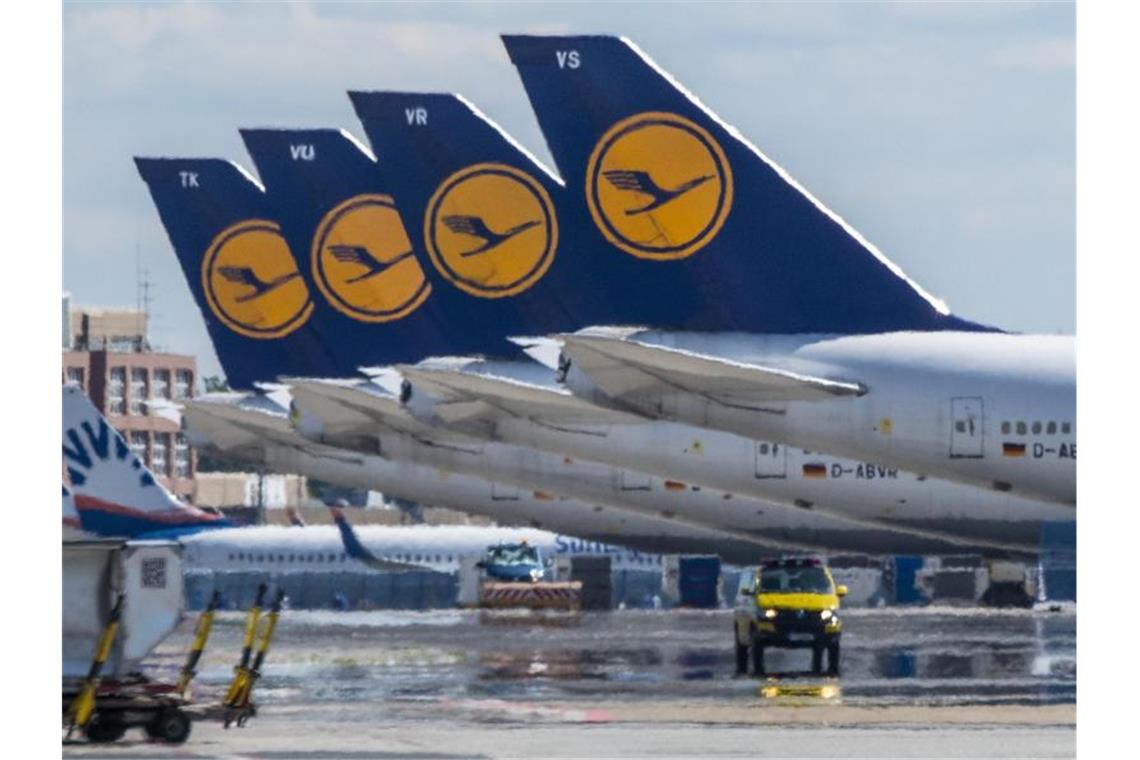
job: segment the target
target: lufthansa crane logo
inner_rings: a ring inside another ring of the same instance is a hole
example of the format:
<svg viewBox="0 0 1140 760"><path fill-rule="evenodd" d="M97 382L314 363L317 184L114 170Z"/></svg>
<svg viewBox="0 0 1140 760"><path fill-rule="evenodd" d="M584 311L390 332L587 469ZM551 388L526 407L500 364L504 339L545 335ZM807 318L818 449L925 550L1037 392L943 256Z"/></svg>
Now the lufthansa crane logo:
<svg viewBox="0 0 1140 760"><path fill-rule="evenodd" d="M637 257L654 260L686 259L710 242L720 230L731 208L733 189L731 169L722 148L706 130L676 114L647 112L619 121L604 134L589 159L586 178L586 196L592 218L607 239L622 250Z"/></svg>
<svg viewBox="0 0 1140 760"><path fill-rule="evenodd" d="M488 163L468 167L448 177L429 200L425 216L425 242L433 264L446 279L467 293L484 298L507 297L525 291L543 276L553 261L558 241L557 221L549 194L535 179L521 171L505 165Z"/></svg>
<svg viewBox="0 0 1140 760"><path fill-rule="evenodd" d="M235 224L218 234L209 246L202 263L202 283L209 309L231 330L250 338L275 339L289 334L306 322L313 309L309 291L277 224L263 220L247 220Z"/></svg>
<svg viewBox="0 0 1140 760"><path fill-rule="evenodd" d="M431 287L415 254L390 195L364 194L346 200L328 212L318 227L312 245L312 269L318 288L332 306L353 319L375 323L397 320L411 313L422 304L431 292Z"/></svg>

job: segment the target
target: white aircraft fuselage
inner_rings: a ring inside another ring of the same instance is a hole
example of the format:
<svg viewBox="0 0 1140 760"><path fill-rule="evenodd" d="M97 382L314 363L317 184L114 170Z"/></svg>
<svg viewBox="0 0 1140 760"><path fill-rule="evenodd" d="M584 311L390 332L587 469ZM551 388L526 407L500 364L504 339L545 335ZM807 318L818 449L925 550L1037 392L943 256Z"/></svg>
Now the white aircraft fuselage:
<svg viewBox="0 0 1140 760"><path fill-rule="evenodd" d="M577 363L572 345L566 349L573 363L566 379L571 391L585 398L654 417L878 463L926 475L1065 504L1075 505L1076 453L1075 341L1072 336L1033 336L986 333L901 333L839 337L765 336L638 332L626 336L638 343L742 366L759 366L798 375L863 386L861 393L809 400L782 400L746 384L701 392L701 377L690 382L631 385L620 366L590 366L590 356Z"/></svg>

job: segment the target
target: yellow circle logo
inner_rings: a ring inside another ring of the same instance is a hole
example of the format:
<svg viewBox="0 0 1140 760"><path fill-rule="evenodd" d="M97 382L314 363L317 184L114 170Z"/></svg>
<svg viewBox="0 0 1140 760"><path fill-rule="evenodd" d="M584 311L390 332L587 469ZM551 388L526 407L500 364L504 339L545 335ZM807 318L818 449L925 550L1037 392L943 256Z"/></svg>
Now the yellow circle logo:
<svg viewBox="0 0 1140 760"><path fill-rule="evenodd" d="M484 298L506 297L525 291L544 275L554 258L558 237L557 220L550 197L542 186L526 173L505 165L489 163L468 167L446 178L429 201L425 215L425 241L432 262L443 276L463 291Z"/></svg>
<svg viewBox="0 0 1140 760"><path fill-rule="evenodd" d="M216 236L207 250L202 266L203 287L209 307L220 320L235 332L251 338L273 339L288 335L306 322L313 308L309 292L277 224L263 220L247 220L233 225Z"/></svg>
<svg viewBox="0 0 1140 760"><path fill-rule="evenodd" d="M675 114L647 112L624 119L606 131L591 155L586 174L586 195L592 218L608 240L621 249L637 257L655 260L673 260L688 257L709 243L720 230L730 210L733 190L731 169L721 147L708 132L692 122Z"/></svg>
<svg viewBox="0 0 1140 760"><path fill-rule="evenodd" d="M327 213L315 233L311 253L314 278L321 292L335 309L357 320L376 323L400 319L418 308L430 294L431 287L419 262L414 256L412 246L390 196L365 194L346 200Z"/></svg>

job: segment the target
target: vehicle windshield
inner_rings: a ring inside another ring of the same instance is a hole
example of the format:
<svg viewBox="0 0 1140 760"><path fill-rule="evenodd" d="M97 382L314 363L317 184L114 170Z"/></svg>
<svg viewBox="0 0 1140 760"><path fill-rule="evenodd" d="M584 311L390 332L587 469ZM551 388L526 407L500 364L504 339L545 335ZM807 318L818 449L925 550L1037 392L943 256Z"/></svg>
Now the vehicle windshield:
<svg viewBox="0 0 1140 760"><path fill-rule="evenodd" d="M806 566L802 567L787 567L765 568L760 571L760 593L806 592L811 593L833 593L832 584L824 568L817 566Z"/></svg>
<svg viewBox="0 0 1140 760"><path fill-rule="evenodd" d="M493 547L488 550L488 561L494 564L505 565L538 564L538 553L534 547L525 545L502 545L504 546Z"/></svg>

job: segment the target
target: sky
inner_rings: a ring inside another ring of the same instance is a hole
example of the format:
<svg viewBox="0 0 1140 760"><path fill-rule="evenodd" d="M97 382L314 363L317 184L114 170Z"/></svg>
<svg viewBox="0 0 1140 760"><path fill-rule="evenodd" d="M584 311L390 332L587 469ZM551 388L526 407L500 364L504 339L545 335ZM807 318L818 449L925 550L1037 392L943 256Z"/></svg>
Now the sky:
<svg viewBox="0 0 1140 760"><path fill-rule="evenodd" d="M784 3L616 4L132 3L69 2L64 5L64 288L77 304L135 306L140 263L152 281L151 343L161 349L198 355L201 375L221 374L202 319L131 156L221 156L251 167L238 135L238 127L342 127L364 139L345 92L351 88L461 92L549 165L554 166L516 73L497 37L502 32L624 34L674 76L959 315L1019 332L1075 333L1075 16L1070 3Z"/></svg>

